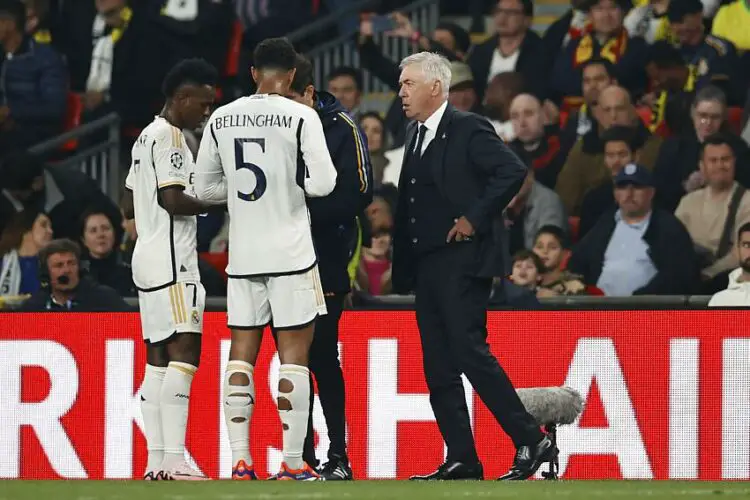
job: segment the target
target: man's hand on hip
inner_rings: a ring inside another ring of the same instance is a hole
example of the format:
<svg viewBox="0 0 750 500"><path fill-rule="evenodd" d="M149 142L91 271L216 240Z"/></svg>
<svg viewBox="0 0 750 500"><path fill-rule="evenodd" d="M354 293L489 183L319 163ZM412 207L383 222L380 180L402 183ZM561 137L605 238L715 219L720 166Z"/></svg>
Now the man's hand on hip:
<svg viewBox="0 0 750 500"><path fill-rule="evenodd" d="M470 239L470 238L474 233L474 229L471 223L463 216L458 219L447 235L446 242L451 242L454 238L458 242Z"/></svg>

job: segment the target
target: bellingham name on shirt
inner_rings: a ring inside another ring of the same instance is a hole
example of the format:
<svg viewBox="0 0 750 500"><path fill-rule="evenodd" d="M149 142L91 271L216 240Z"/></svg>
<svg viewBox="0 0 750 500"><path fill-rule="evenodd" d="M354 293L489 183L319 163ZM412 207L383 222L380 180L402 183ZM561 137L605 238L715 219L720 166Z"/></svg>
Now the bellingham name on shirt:
<svg viewBox="0 0 750 500"><path fill-rule="evenodd" d="M237 114L214 118L214 129L218 130L222 128L239 127L246 127L250 126L257 127L276 127L291 128L292 124L292 116L288 116L272 114L262 115L264 114L248 115L241 115Z"/></svg>

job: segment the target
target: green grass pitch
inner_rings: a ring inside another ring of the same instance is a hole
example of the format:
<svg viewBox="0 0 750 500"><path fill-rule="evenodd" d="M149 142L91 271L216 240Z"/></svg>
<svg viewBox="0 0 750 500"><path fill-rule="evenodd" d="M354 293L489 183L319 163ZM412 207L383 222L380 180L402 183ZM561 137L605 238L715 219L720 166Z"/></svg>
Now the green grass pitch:
<svg viewBox="0 0 750 500"><path fill-rule="evenodd" d="M591 481L559 482L532 481L521 483L471 482L418 483L403 481L358 481L346 483L246 482L215 481L203 482L81 481L1 481L0 486L0 500L222 500L287 499L316 500L339 499L363 500L374 499L380 500L391 499L407 500L460 498L507 499L516 498L526 500L557 499L583 500L590 499L609 500L646 498L650 500L693 498L731 499L750 498L750 482L616 481Z"/></svg>

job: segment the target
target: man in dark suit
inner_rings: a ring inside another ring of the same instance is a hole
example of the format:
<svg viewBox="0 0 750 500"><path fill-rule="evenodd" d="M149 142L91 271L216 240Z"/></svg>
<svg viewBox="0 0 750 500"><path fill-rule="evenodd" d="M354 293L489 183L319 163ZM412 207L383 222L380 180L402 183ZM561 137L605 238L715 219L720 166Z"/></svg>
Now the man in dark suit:
<svg viewBox="0 0 750 500"><path fill-rule="evenodd" d="M457 111L447 103L451 75L448 60L436 54L423 52L408 57L401 63L400 92L406 117L414 121L407 127L406 148L399 186L399 199L394 231L393 285L397 293L415 291L417 320L421 338L425 376L435 417L447 447L447 461L431 474L411 477L416 480L481 479L484 471L477 455L460 375L464 374L516 446L517 452L511 470L499 479L526 479L558 452L551 440L543 434L522 404L511 382L490 351L487 343L486 313L493 277L503 274L503 210L519 190L526 175L526 168L520 160L498 137L489 123L477 115Z"/></svg>

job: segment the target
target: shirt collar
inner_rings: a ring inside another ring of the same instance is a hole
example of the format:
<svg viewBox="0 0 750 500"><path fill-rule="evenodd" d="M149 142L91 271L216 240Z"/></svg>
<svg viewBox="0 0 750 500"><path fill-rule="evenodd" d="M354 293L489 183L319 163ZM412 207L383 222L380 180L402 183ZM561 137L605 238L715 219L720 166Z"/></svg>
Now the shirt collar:
<svg viewBox="0 0 750 500"><path fill-rule="evenodd" d="M440 107L422 124L428 129L432 131L436 131L439 125L443 115L447 107L447 101L444 101Z"/></svg>
<svg viewBox="0 0 750 500"><path fill-rule="evenodd" d="M620 223L621 222L635 229L643 229L647 227L650 221L651 216L653 212L651 210L648 214L644 219L635 223L628 223L624 221L622 217L621 210L618 209L615 214L615 223Z"/></svg>

